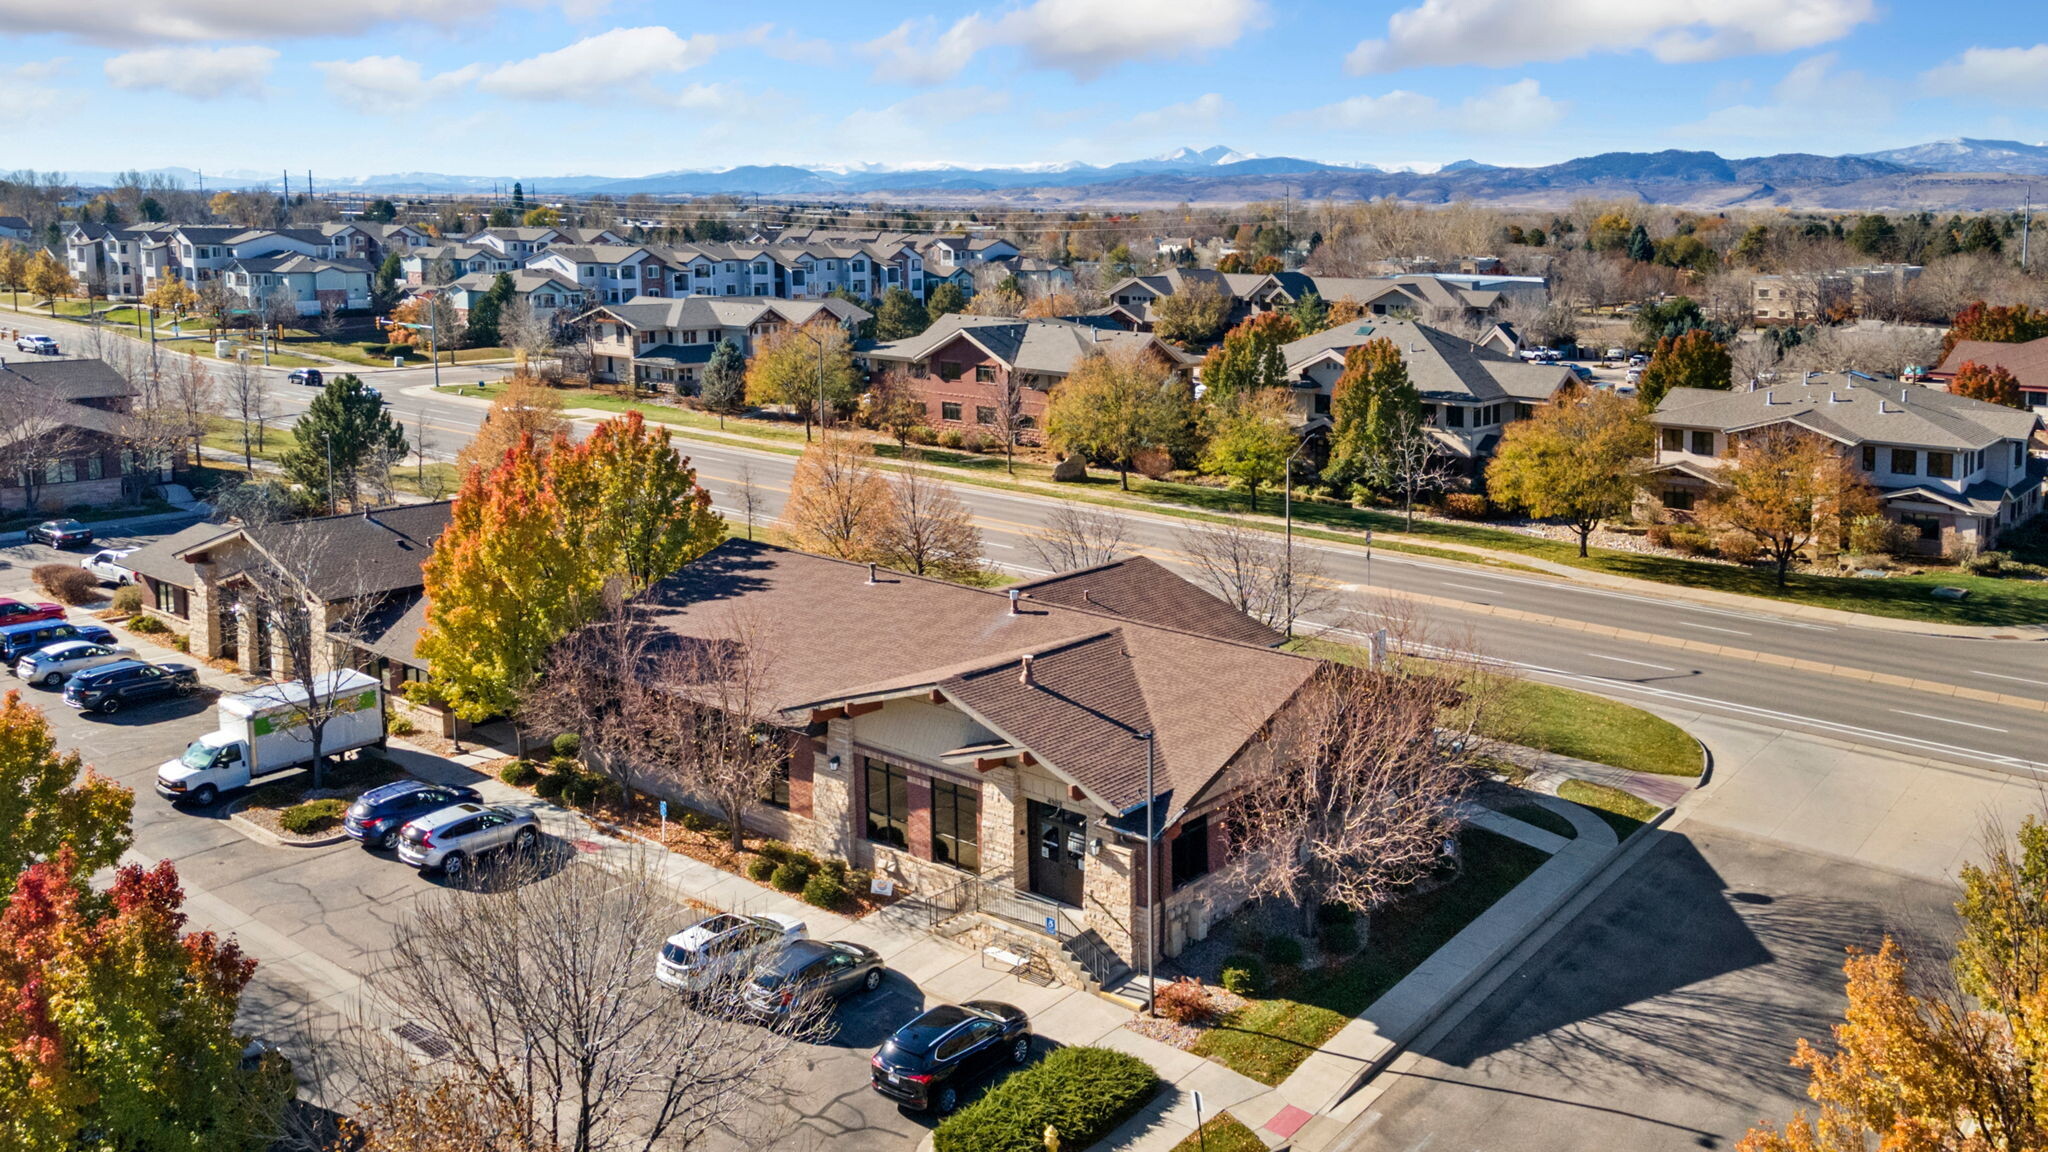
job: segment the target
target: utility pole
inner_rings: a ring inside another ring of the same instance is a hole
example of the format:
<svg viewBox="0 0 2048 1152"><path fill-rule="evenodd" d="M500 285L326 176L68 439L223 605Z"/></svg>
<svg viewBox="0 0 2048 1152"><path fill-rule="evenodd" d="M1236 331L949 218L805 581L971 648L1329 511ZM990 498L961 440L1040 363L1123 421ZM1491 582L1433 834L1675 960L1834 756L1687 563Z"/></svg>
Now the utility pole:
<svg viewBox="0 0 2048 1152"><path fill-rule="evenodd" d="M2023 214L2022 247L2020 262L2022 269L2028 267L2031 212L2031 190L2030 185L2027 192Z"/></svg>

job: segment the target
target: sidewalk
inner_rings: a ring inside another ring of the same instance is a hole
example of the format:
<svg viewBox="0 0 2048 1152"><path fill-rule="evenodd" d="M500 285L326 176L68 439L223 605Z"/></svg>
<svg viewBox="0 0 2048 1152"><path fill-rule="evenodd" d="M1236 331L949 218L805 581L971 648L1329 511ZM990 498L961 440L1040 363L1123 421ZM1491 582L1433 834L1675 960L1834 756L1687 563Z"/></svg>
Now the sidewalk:
<svg viewBox="0 0 2048 1152"><path fill-rule="evenodd" d="M1554 793L1558 785L1568 779L1578 779L1628 792L1661 808L1673 807L1700 786L1700 778L1662 775L1631 770L1519 745L1494 743L1487 750L1490 754L1529 769L1530 775L1524 786L1536 790Z"/></svg>

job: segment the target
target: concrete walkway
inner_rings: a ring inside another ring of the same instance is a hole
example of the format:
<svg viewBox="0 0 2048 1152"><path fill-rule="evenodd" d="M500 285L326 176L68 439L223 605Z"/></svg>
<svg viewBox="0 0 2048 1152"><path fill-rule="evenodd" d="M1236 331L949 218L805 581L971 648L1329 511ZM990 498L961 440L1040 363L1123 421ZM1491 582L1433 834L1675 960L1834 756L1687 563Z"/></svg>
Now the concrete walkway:
<svg viewBox="0 0 2048 1152"><path fill-rule="evenodd" d="M1574 778L1614 788L1633 794L1661 808L1673 807L1699 787L1699 777L1681 777L1635 771L1519 745L1496 743L1486 749L1487 753L1521 766L1531 771L1525 787L1554 793L1558 784Z"/></svg>

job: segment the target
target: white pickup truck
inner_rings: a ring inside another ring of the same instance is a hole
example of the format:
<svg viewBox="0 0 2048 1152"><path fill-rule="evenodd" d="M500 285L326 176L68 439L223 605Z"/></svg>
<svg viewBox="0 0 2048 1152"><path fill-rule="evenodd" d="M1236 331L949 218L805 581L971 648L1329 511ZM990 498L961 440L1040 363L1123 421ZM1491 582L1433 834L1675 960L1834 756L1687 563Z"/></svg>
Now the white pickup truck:
<svg viewBox="0 0 2048 1152"><path fill-rule="evenodd" d="M253 779L310 764L314 755L304 686L275 685L244 694L222 697L218 703L219 729L193 740L179 758L159 765L156 792L174 803L188 801L201 806L210 805L220 794L249 786ZM331 756L366 747L382 747L387 735L382 687L377 679L351 669L317 677L313 697L323 712L330 714L321 733L321 755Z"/></svg>
<svg viewBox="0 0 2048 1152"><path fill-rule="evenodd" d="M135 573L126 563L127 559L137 548L121 549L103 549L81 562L81 566L103 583L119 586L128 585L134 581Z"/></svg>

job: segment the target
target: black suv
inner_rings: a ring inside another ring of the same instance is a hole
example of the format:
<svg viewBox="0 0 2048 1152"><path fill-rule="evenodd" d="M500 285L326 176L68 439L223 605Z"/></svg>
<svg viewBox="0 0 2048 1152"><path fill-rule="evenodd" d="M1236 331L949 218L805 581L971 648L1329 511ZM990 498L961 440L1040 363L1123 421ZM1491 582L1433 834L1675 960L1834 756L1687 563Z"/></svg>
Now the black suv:
<svg viewBox="0 0 2048 1152"><path fill-rule="evenodd" d="M871 1059L871 1085L878 1091L913 1108L948 1113L958 1105L960 1090L971 1080L1005 1064L1022 1065L1031 1057L1032 1033L1027 1015L1015 1006L991 1001L970 1001L960 1005L943 1005L930 1009L899 1029Z"/></svg>
<svg viewBox="0 0 2048 1152"><path fill-rule="evenodd" d="M482 803L480 793L471 787L436 784L415 780L404 780L376 787L364 793L349 807L344 820L344 832L360 841L366 849L380 848L396 849L400 830L408 821L459 803Z"/></svg>
<svg viewBox="0 0 2048 1152"><path fill-rule="evenodd" d="M322 371L312 368L299 368L289 373L287 382L297 385L316 387L322 387L324 383Z"/></svg>
<svg viewBox="0 0 2048 1152"><path fill-rule="evenodd" d="M126 660L88 670L73 677L66 685L63 698L67 706L110 715L129 705L168 696L189 694L199 686L196 668L179 664L154 665L138 661Z"/></svg>
<svg viewBox="0 0 2048 1152"><path fill-rule="evenodd" d="M16 664L26 654L62 641L81 640L105 644L114 644L114 634L106 628L96 625L80 625L57 621L41 621L0 627L0 661L9 666Z"/></svg>

